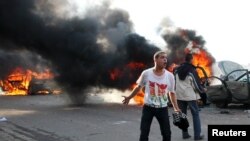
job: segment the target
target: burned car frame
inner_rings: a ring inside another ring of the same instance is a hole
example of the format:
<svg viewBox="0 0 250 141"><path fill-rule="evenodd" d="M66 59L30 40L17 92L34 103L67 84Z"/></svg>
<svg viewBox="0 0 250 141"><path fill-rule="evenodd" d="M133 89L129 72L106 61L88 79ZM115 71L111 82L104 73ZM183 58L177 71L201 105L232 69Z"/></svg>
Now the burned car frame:
<svg viewBox="0 0 250 141"><path fill-rule="evenodd" d="M250 105L250 71L247 69L238 69L232 71L226 75L221 77L214 76L208 77L209 85L205 87L207 88L207 92L206 92L208 100L212 103L214 103L217 107L221 108L225 108L230 104L239 104Z"/></svg>

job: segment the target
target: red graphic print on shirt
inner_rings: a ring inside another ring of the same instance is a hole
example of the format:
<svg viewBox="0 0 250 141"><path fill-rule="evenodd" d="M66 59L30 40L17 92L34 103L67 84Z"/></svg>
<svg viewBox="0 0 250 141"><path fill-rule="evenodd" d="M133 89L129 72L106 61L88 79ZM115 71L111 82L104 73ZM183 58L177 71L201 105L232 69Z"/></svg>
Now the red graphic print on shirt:
<svg viewBox="0 0 250 141"><path fill-rule="evenodd" d="M165 94L166 93L167 85L165 84L159 84L155 82L149 81L150 94L151 96L155 96L157 92L158 97L159 96L161 96ZM158 87L158 91L155 91L156 87Z"/></svg>

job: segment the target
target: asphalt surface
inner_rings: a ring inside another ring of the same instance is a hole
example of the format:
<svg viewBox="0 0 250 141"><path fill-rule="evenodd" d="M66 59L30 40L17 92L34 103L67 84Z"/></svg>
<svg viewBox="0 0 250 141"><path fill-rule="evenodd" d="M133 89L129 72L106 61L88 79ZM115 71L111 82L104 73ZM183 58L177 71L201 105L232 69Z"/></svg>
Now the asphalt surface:
<svg viewBox="0 0 250 141"><path fill-rule="evenodd" d="M0 96L0 117L5 117L7 121L0 121L0 141L138 141L141 111L141 106L131 104L127 106L113 100L108 101L97 99L96 96L92 96L91 102L85 104L81 106L75 106L69 103L66 95L63 94L59 95L22 96ZM212 105L208 106L210 107L201 108L202 130L205 136L205 140L207 140L207 129L208 125L217 124L250 124L250 114L246 112L247 108L239 106L234 106L224 109L219 109ZM154 119L151 127L150 136L150 141L161 141L159 126L156 119ZM170 116L172 135L172 141L182 141L181 132L177 127L172 124L172 117ZM188 116L190 122L190 126L189 130L192 137L185 141L193 140L193 132L192 121L190 112L189 111ZM170 106L169 113L171 116L172 110Z"/></svg>

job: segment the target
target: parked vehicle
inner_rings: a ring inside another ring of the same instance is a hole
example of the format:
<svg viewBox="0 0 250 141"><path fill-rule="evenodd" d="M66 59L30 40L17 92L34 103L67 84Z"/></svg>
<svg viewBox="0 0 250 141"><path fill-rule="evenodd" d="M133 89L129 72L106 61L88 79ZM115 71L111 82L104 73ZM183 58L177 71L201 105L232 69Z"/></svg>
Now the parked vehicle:
<svg viewBox="0 0 250 141"><path fill-rule="evenodd" d="M228 106L228 104L239 104L250 105L250 71L247 69L236 69L238 70L234 70L222 77L212 76L208 78L208 79L210 83L208 87L207 85L207 97L210 102L215 104L216 106L220 108L224 108Z"/></svg>

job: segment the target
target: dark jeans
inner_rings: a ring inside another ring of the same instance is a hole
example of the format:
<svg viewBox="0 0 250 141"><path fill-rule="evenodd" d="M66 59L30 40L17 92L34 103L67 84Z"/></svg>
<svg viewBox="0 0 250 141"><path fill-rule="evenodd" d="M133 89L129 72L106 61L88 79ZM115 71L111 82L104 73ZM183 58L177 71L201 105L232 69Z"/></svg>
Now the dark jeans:
<svg viewBox="0 0 250 141"><path fill-rule="evenodd" d="M183 113L187 114L187 108L189 105L189 109L190 108L193 120L194 136L195 137L199 137L201 133L201 126L199 112L199 108L196 100L191 101L187 101L177 100L179 107Z"/></svg>
<svg viewBox="0 0 250 141"><path fill-rule="evenodd" d="M169 118L168 113L168 108L166 107L162 108L158 108L150 107L146 105L143 106L141 121L140 130L141 130L140 139L139 141L146 141L150 140L148 138L153 117L156 117L157 121L158 120L160 127L161 133L163 140L164 141L171 141L171 134Z"/></svg>
<svg viewBox="0 0 250 141"><path fill-rule="evenodd" d="M207 94L205 93L200 93L201 100L203 104L204 107L207 103Z"/></svg>

